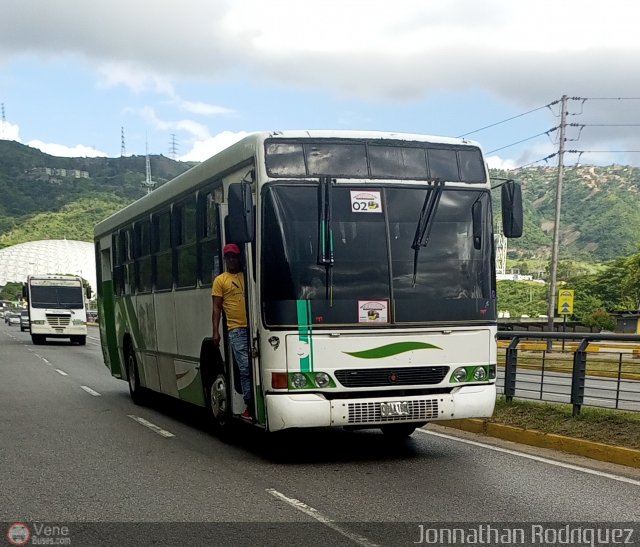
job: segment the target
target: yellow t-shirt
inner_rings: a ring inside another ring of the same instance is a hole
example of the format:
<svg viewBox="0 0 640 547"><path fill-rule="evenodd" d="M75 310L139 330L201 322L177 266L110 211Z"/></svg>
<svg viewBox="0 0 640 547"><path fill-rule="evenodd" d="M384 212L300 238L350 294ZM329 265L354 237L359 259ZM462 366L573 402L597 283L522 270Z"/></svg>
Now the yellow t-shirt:
<svg viewBox="0 0 640 547"><path fill-rule="evenodd" d="M227 328L231 330L242 327L247 327L247 322L245 304L245 284L243 271L236 274L225 272L215 277L212 289L212 296L223 297L223 310L226 316L227 324Z"/></svg>

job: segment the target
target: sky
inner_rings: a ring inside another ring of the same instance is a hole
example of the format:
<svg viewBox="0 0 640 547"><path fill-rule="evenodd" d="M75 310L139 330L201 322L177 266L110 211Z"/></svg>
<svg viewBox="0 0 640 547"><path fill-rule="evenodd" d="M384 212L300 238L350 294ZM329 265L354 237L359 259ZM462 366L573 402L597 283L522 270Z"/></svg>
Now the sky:
<svg viewBox="0 0 640 547"><path fill-rule="evenodd" d="M565 164L640 164L640 3L635 0L398 0L394 2L374 0L179 0L96 0L4 0L0 22L0 139L14 140L59 157L119 156L124 155L162 154L183 161L202 161L252 131L296 129L340 129L392 131L469 138L480 143L491 167L511 169L527 165L557 165L562 95L568 96Z"/></svg>

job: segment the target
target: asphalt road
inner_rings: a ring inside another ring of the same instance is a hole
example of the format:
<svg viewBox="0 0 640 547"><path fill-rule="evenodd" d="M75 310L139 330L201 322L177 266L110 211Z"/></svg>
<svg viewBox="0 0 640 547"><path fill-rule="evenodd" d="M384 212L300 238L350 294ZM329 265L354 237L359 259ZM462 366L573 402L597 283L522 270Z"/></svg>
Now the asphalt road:
<svg viewBox="0 0 640 547"><path fill-rule="evenodd" d="M192 544L247 545L413 545L427 527L445 527L447 523L495 524L511 522L593 523L639 521L640 471L479 437L429 425L404 442L393 443L376 431L324 430L265 435L245 425L233 442L225 443L209 434L202 412L158 396L147 407L135 406L130 400L126 383L112 378L103 364L96 329L91 329L86 347L57 342L37 347L18 327L0 326L0 522L70 523L72 544L81 545L90 537L93 544L176 544L190 539ZM106 525L81 523L127 523L167 523L163 525ZM640 525L636 525L634 540L640 542Z"/></svg>

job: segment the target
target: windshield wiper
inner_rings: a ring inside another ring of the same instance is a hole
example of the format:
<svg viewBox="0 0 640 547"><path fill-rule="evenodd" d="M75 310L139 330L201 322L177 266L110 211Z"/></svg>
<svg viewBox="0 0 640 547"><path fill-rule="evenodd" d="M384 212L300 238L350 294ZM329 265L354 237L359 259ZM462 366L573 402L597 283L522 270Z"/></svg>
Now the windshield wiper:
<svg viewBox="0 0 640 547"><path fill-rule="evenodd" d="M421 247L427 247L436 212L442 193L444 186L444 181L434 181L434 186L428 190L424 200L413 241L412 246L414 250L414 262L412 288L415 288L417 273L419 251Z"/></svg>
<svg viewBox="0 0 640 547"><path fill-rule="evenodd" d="M332 225L332 188L335 181L326 175L319 178L319 195L318 199L319 207L318 242L318 257L317 264L325 266L325 298L330 301L330 305L332 305L333 287L333 272L332 268L334 264L334 247Z"/></svg>

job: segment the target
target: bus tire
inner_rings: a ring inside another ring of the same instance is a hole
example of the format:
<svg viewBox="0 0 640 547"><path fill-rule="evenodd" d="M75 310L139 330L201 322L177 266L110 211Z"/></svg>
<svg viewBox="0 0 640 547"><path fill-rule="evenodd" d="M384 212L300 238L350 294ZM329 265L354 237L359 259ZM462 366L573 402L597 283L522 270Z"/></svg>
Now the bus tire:
<svg viewBox="0 0 640 547"><path fill-rule="evenodd" d="M231 430L232 425L231 408L231 399L229 389L229 384L227 376L222 368L216 368L208 377L206 388L206 407L212 431L219 436L226 436Z"/></svg>
<svg viewBox="0 0 640 547"><path fill-rule="evenodd" d="M46 337L42 335L33 334L32 337L32 341L34 345L37 345L44 344L46 340Z"/></svg>
<svg viewBox="0 0 640 547"><path fill-rule="evenodd" d="M76 336L74 340L76 342L80 345L86 345L86 336L84 335L79 335L81 336Z"/></svg>
<svg viewBox="0 0 640 547"><path fill-rule="evenodd" d="M130 344L127 348L126 357L127 377L131 398L135 405L145 405L145 391L140 382L138 365L133 348Z"/></svg>
<svg viewBox="0 0 640 547"><path fill-rule="evenodd" d="M384 435L390 438L395 439L404 439L412 435L417 427L422 424L403 423L398 424L391 424L382 426L381 429Z"/></svg>

